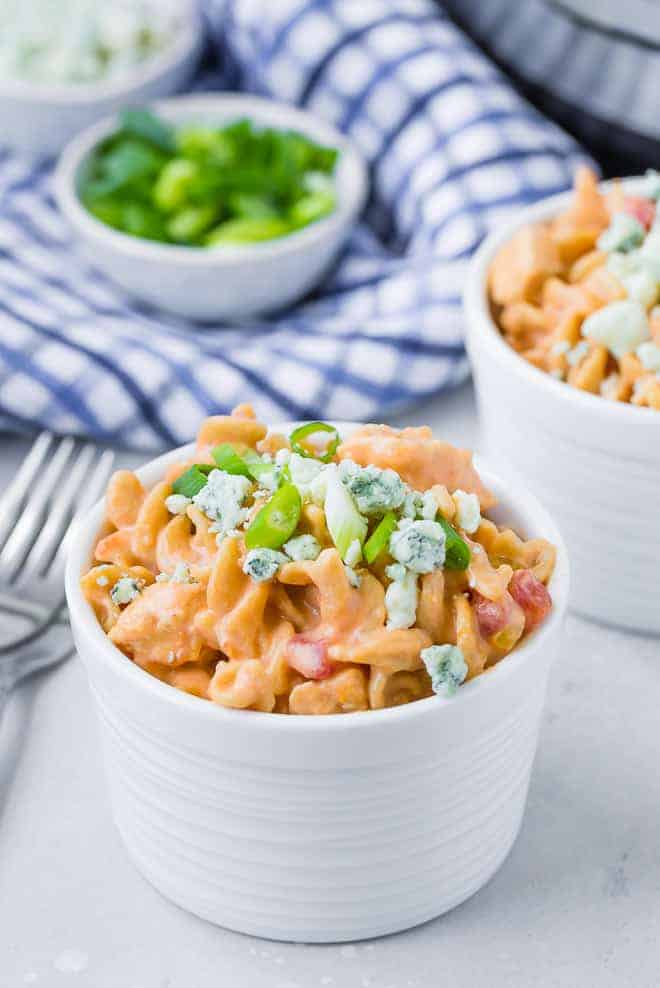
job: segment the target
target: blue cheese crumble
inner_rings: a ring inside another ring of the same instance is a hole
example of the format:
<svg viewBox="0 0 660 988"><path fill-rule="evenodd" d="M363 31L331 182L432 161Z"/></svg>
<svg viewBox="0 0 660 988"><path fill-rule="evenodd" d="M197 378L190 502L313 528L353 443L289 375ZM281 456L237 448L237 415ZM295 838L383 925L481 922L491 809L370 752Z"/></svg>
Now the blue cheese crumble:
<svg viewBox="0 0 660 988"><path fill-rule="evenodd" d="M656 277L648 265L643 265L638 269L620 278L629 298L638 301L647 309L654 305L658 297L658 282Z"/></svg>
<svg viewBox="0 0 660 988"><path fill-rule="evenodd" d="M318 558L321 551L321 547L317 539L312 534L304 534L295 537L286 542L283 547L285 553L294 561L312 561Z"/></svg>
<svg viewBox="0 0 660 988"><path fill-rule="evenodd" d="M647 235L643 244L633 255L633 264L637 266L641 263L647 266L656 279L660 281L660 229L656 224Z"/></svg>
<svg viewBox="0 0 660 988"><path fill-rule="evenodd" d="M660 346L650 340L641 344L637 348L636 353L640 361L646 370L660 372Z"/></svg>
<svg viewBox="0 0 660 988"><path fill-rule="evenodd" d="M647 169L639 194L645 198L657 200L660 199L660 172L654 169Z"/></svg>
<svg viewBox="0 0 660 988"><path fill-rule="evenodd" d="M472 534L477 531L481 523L480 504L478 496L473 493L470 494L458 488L452 495L452 499L456 508L455 520L459 527L468 534Z"/></svg>
<svg viewBox="0 0 660 988"><path fill-rule="evenodd" d="M400 581L404 579L407 571L405 567L399 563L394 563L386 567L385 572L389 580L396 581Z"/></svg>
<svg viewBox="0 0 660 988"><path fill-rule="evenodd" d="M165 499L165 506L170 514L179 515L186 514L188 507L192 503L192 499L182 494L172 494Z"/></svg>
<svg viewBox="0 0 660 988"><path fill-rule="evenodd" d="M612 218L609 227L598 237L597 246L600 250L608 252L615 251L626 253L641 245L645 235L645 229L636 218L625 212L616 212Z"/></svg>
<svg viewBox="0 0 660 988"><path fill-rule="evenodd" d="M207 483L193 498L194 504L210 519L214 522L213 531L223 534L238 527L246 520L248 513L247 509L242 506L252 485L251 481L246 477L238 475L233 475L214 468L209 474Z"/></svg>
<svg viewBox="0 0 660 988"><path fill-rule="evenodd" d="M419 506L419 512L423 519L431 520L435 520L438 512L438 503L432 490L428 490L421 495Z"/></svg>
<svg viewBox="0 0 660 988"><path fill-rule="evenodd" d="M413 519L422 513L423 505L422 497L417 491L409 490L406 494L401 509L401 513L404 518Z"/></svg>
<svg viewBox="0 0 660 988"><path fill-rule="evenodd" d="M0 36L0 78L24 80L33 83L72 85L110 80L120 77L169 44L175 35L179 20L171 6L163 6L153 0L114 0L111 4L100 0L16 0L2 4L2 32Z"/></svg>
<svg viewBox="0 0 660 988"><path fill-rule="evenodd" d="M589 352L589 343L585 340L581 340L571 349L567 353L566 357L568 364L572 367L577 365Z"/></svg>
<svg viewBox="0 0 660 988"><path fill-rule="evenodd" d="M406 486L399 475L392 469L381 469L375 466L368 466L363 468L359 467L345 475L346 470L340 468L340 478L352 495L360 512L365 515L383 514L387 511L399 508L404 502L406 495Z"/></svg>
<svg viewBox="0 0 660 988"><path fill-rule="evenodd" d="M387 627L391 629L402 629L409 628L415 625L418 600L418 577L416 573L401 567L402 576L397 570L396 574L397 578L392 580L385 593L385 607L387 615ZM394 570L395 566L388 566L388 572Z"/></svg>
<svg viewBox="0 0 660 988"><path fill-rule="evenodd" d="M324 468L324 464L318 460L310 457L304 457L295 453L290 453L288 460L288 465L292 482L297 488L303 501L309 500L313 500L314 482L318 479Z"/></svg>
<svg viewBox="0 0 660 988"><path fill-rule="evenodd" d="M448 697L453 696L461 684L465 681L468 671L468 667L460 647L448 644L434 645L422 650L420 655L430 677L433 690L437 695Z"/></svg>
<svg viewBox="0 0 660 988"><path fill-rule="evenodd" d="M582 323L582 335L604 345L619 359L627 353L636 349L638 345L650 337L647 315L644 306L638 301L629 299L612 302L590 314Z"/></svg>
<svg viewBox="0 0 660 988"><path fill-rule="evenodd" d="M141 592L143 584L139 581L130 577L122 577L115 583L110 592L111 600L118 606L126 605L132 602Z"/></svg>
<svg viewBox="0 0 660 988"><path fill-rule="evenodd" d="M288 557L282 552L266 548L257 548L249 551L246 556L242 565L243 572L257 582L262 582L272 579L277 573L281 565L288 562Z"/></svg>
<svg viewBox="0 0 660 988"><path fill-rule="evenodd" d="M445 533L440 524L429 520L412 520L403 518L399 523L397 528L390 538L389 549L395 560L416 573L428 573L443 566L445 559Z"/></svg>
<svg viewBox="0 0 660 988"><path fill-rule="evenodd" d="M156 577L156 581L160 583L168 582L178 584L187 584L196 582L192 576L190 568L185 562L181 561L175 567L171 574L161 573Z"/></svg>

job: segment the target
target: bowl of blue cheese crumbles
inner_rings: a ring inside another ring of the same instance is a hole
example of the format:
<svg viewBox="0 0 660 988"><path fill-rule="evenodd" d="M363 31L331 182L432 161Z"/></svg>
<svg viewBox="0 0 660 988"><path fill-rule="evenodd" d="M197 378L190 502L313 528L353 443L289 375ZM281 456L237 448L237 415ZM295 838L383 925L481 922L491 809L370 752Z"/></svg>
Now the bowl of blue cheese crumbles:
<svg viewBox="0 0 660 988"><path fill-rule="evenodd" d="M55 155L76 132L127 103L171 95L185 85L196 67L201 41L201 23L194 0L113 0L112 5L98 0L4 0L0 6L3 27L0 33L0 142L13 150L33 155Z"/></svg>

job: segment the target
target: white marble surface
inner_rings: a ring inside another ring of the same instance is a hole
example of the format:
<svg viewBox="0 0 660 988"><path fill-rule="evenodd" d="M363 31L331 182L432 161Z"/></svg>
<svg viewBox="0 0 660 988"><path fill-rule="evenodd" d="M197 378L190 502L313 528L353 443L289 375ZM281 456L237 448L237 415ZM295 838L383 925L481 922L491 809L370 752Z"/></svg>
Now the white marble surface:
<svg viewBox="0 0 660 988"><path fill-rule="evenodd" d="M75 660L17 690L0 731L0 987L5 988L185 988L442 988L650 988L660 984L660 640L633 636L569 617L562 656L554 669L526 819L518 843L499 873L481 893L451 913L411 932L356 946L297 946L265 942L217 929L171 906L140 878L126 858L111 821L92 706L80 664ZM472 392L467 388L400 421L429 421L438 433L465 445L478 442ZM26 444L0 436L0 483L7 477Z"/></svg>

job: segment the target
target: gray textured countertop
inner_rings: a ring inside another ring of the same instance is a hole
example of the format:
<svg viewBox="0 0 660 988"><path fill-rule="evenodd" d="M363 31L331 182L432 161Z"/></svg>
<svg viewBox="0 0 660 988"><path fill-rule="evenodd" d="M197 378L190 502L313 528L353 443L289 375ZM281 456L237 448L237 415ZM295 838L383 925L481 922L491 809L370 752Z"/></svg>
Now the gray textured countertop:
<svg viewBox="0 0 660 988"><path fill-rule="evenodd" d="M529 988L652 988L660 979L660 640L610 630L569 616L562 652L553 672L527 813L519 840L496 878L471 900L444 917L407 933L356 945L314 947L265 942L218 929L178 910L147 885L127 859L111 820L92 705L80 663L76 659L16 691L0 729L0 988L263 988ZM428 421L439 435L467 446L478 443L471 389L466 389L400 419L410 425ZM27 444L0 436L0 482L6 478Z"/></svg>

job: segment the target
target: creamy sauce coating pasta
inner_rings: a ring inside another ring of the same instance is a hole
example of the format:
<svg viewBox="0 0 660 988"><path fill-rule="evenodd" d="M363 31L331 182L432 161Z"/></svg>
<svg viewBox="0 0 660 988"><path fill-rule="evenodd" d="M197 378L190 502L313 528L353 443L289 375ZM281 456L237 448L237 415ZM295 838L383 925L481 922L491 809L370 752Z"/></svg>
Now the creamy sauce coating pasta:
<svg viewBox="0 0 660 988"><path fill-rule="evenodd" d="M546 587L555 565L555 549L543 539L525 539L483 516L496 501L478 476L469 453L433 438L430 430L368 425L358 429L321 462L311 444L292 454L287 437L269 433L247 405L229 415L210 418L201 426L194 459L170 468L162 481L146 491L135 474L120 470L110 481L106 501L106 520L95 548L93 566L82 578L82 589L109 639L134 663L167 684L222 706L283 714L333 714L395 706L439 693L449 697L461 682L485 673L517 646L545 618L552 604ZM240 480L235 515L240 520L235 529L225 532L207 498L180 494L192 467L200 485L216 466L218 449L235 453L243 465L257 463L259 480ZM256 527L255 519L282 489L289 498L295 534L312 538L283 541L280 516ZM360 535L344 551L330 497L337 499ZM374 510L361 520L351 490L364 496L368 484ZM406 552L420 551L412 571L391 554L407 539ZM475 508L477 528L468 534L458 522L465 503ZM407 494L395 508L379 507L377 498L399 490L402 480ZM304 469L316 474L316 480L294 483ZM255 528L272 544L254 547ZM435 540L433 553L423 555L429 540ZM398 544L387 534L398 531Z"/></svg>

